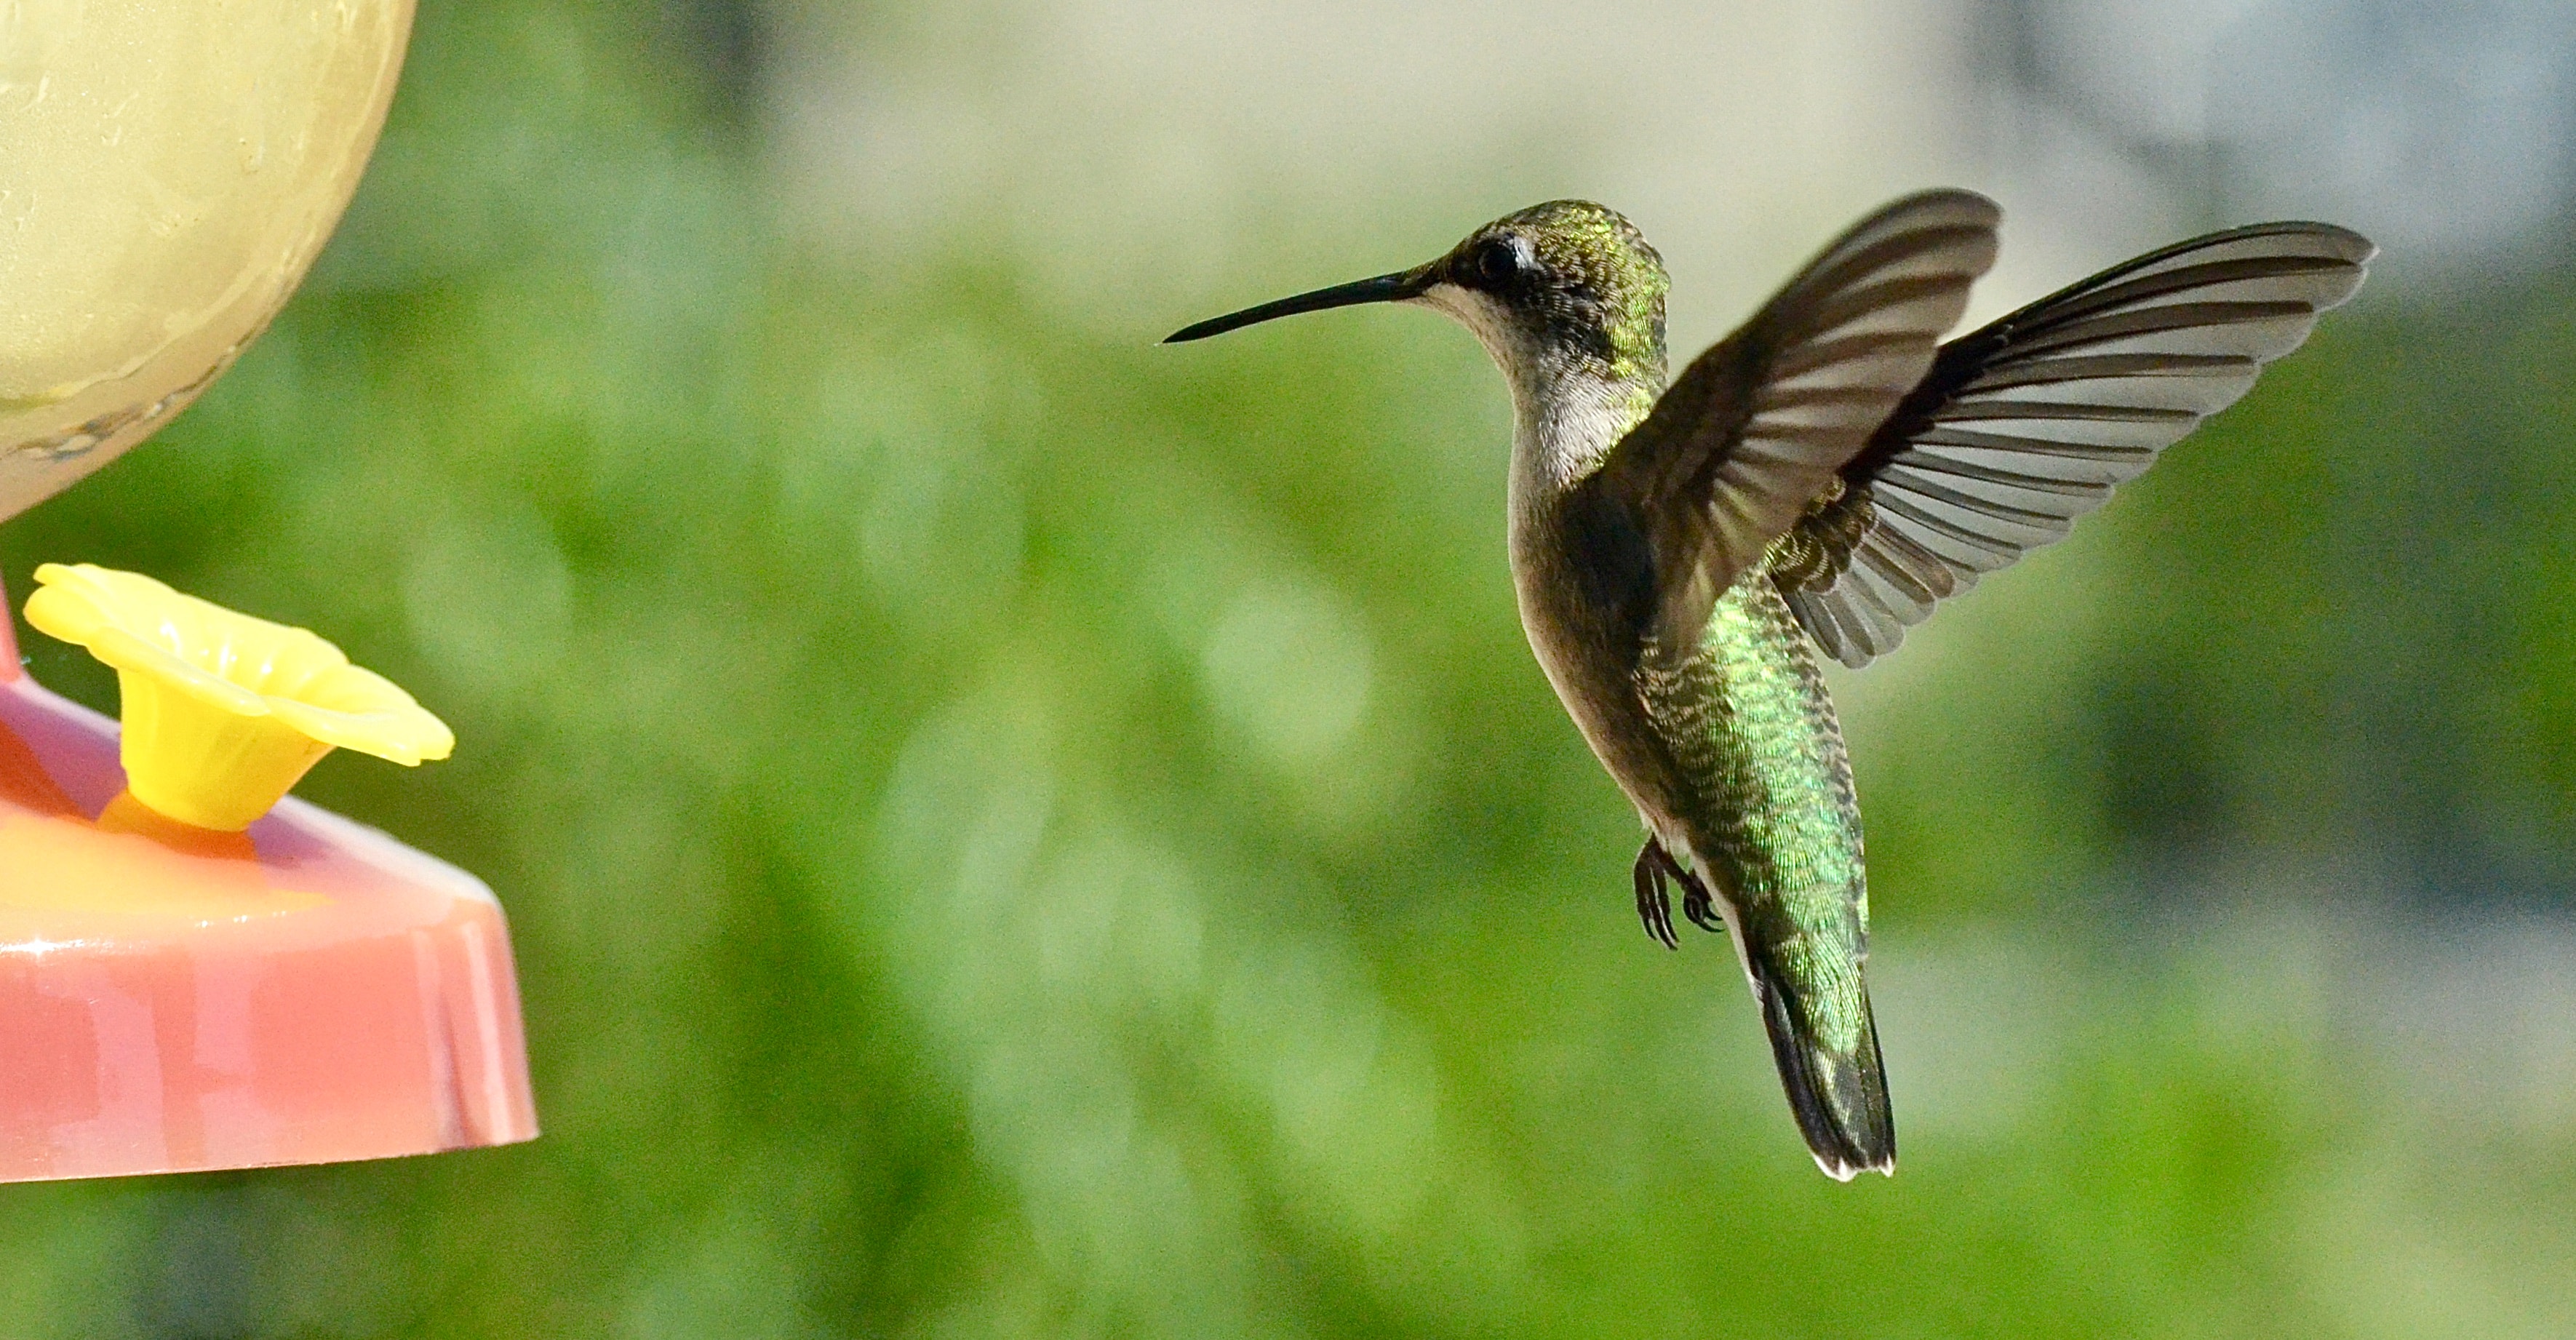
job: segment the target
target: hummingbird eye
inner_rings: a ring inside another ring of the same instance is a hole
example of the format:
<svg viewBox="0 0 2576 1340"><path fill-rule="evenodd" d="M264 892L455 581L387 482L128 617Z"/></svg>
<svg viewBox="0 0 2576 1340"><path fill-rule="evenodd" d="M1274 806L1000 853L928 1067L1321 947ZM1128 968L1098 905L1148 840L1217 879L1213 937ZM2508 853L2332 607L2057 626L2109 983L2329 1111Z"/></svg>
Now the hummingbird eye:
<svg viewBox="0 0 2576 1340"><path fill-rule="evenodd" d="M1490 240L1478 249L1472 263L1476 277L1485 286L1495 288L1505 287L1520 279L1528 267L1520 243L1511 237L1498 237Z"/></svg>

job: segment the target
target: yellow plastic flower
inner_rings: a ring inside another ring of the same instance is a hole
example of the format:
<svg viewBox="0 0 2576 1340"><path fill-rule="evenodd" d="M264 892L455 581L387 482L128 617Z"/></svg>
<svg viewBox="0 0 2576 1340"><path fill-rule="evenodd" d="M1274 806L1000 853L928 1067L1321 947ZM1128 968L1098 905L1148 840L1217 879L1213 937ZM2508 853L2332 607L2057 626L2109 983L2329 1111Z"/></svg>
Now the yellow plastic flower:
<svg viewBox="0 0 2576 1340"><path fill-rule="evenodd" d="M313 764L338 746L408 765L449 756L454 734L398 686L350 663L338 647L306 630L247 616L181 593L149 577L87 565L46 564L33 574L41 587L24 606L29 624L53 637L83 646L119 673L123 726L121 756L131 796L163 815L201 828L237 832L267 812Z"/></svg>

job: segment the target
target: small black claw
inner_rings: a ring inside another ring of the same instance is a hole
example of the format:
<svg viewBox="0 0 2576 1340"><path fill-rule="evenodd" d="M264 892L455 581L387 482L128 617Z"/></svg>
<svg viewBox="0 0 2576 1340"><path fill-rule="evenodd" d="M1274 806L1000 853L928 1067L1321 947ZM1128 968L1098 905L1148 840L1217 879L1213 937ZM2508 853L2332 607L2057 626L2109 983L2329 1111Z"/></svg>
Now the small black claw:
<svg viewBox="0 0 2576 1340"><path fill-rule="evenodd" d="M1695 875L1684 872L1683 879L1685 884L1684 915L1694 924L1707 932L1723 934L1727 931L1726 923L1715 911L1711 895Z"/></svg>
<svg viewBox="0 0 2576 1340"><path fill-rule="evenodd" d="M1657 883L1660 888L1666 875L1682 885L1684 890L1683 912L1686 918L1704 931L1723 934L1727 929L1724 921L1716 911L1712 897L1704 882L1693 872L1684 868L1656 843L1649 841L1649 850L1658 862ZM1648 855L1641 853L1640 862L1646 861ZM1666 923L1669 927L1669 915L1667 911Z"/></svg>
<svg viewBox="0 0 2576 1340"><path fill-rule="evenodd" d="M1633 870L1638 912L1648 934L1669 949L1678 949L1678 939L1671 918L1671 911L1665 873L1669 860L1651 837L1640 852Z"/></svg>

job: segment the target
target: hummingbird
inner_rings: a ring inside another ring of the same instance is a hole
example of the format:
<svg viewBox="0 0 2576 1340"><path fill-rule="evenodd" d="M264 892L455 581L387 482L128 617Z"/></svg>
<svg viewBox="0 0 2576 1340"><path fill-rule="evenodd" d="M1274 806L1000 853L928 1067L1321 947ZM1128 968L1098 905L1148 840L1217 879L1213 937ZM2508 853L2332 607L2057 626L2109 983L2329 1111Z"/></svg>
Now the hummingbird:
<svg viewBox="0 0 2576 1340"><path fill-rule="evenodd" d="M1271 301L1183 328L1165 342L1192 341L1291 314L1380 301L1427 307L1468 327L1506 377L1514 406L1507 539L1519 614L1536 659L1582 736L1641 818L1646 837L1631 870L1636 910L1653 939L1677 949L1670 897L1678 887L1687 921L1730 937L1763 1019L1792 1116L1821 1171L1838 1180L1895 1167L1894 1122L1866 982L1868 907L1861 825L1848 755L1817 655L1857 670L1890 651L1943 600L2056 538L2306 339L2319 315L2355 293L2377 248L2352 230L2312 221L2255 224L2184 241L2123 262L1944 343L1998 249L1999 206L1975 192L1936 188L1890 202L1829 243L1739 328L1667 379L1664 263L1636 226L1609 208L1579 199L1542 203L1502 217L1423 265Z"/></svg>

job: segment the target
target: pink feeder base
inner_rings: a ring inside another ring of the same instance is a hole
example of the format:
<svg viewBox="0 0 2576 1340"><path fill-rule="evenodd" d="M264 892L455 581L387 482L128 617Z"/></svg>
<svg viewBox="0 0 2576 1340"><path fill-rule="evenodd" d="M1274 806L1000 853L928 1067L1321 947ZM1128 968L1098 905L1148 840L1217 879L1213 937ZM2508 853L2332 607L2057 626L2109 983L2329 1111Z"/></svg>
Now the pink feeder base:
<svg viewBox="0 0 2576 1340"><path fill-rule="evenodd" d="M116 724L43 689L20 671L6 616L0 613L0 1181L156 1173L377 1158L519 1142L537 1135L506 923L488 888L468 874L291 797L239 836L169 825L124 796Z"/></svg>

